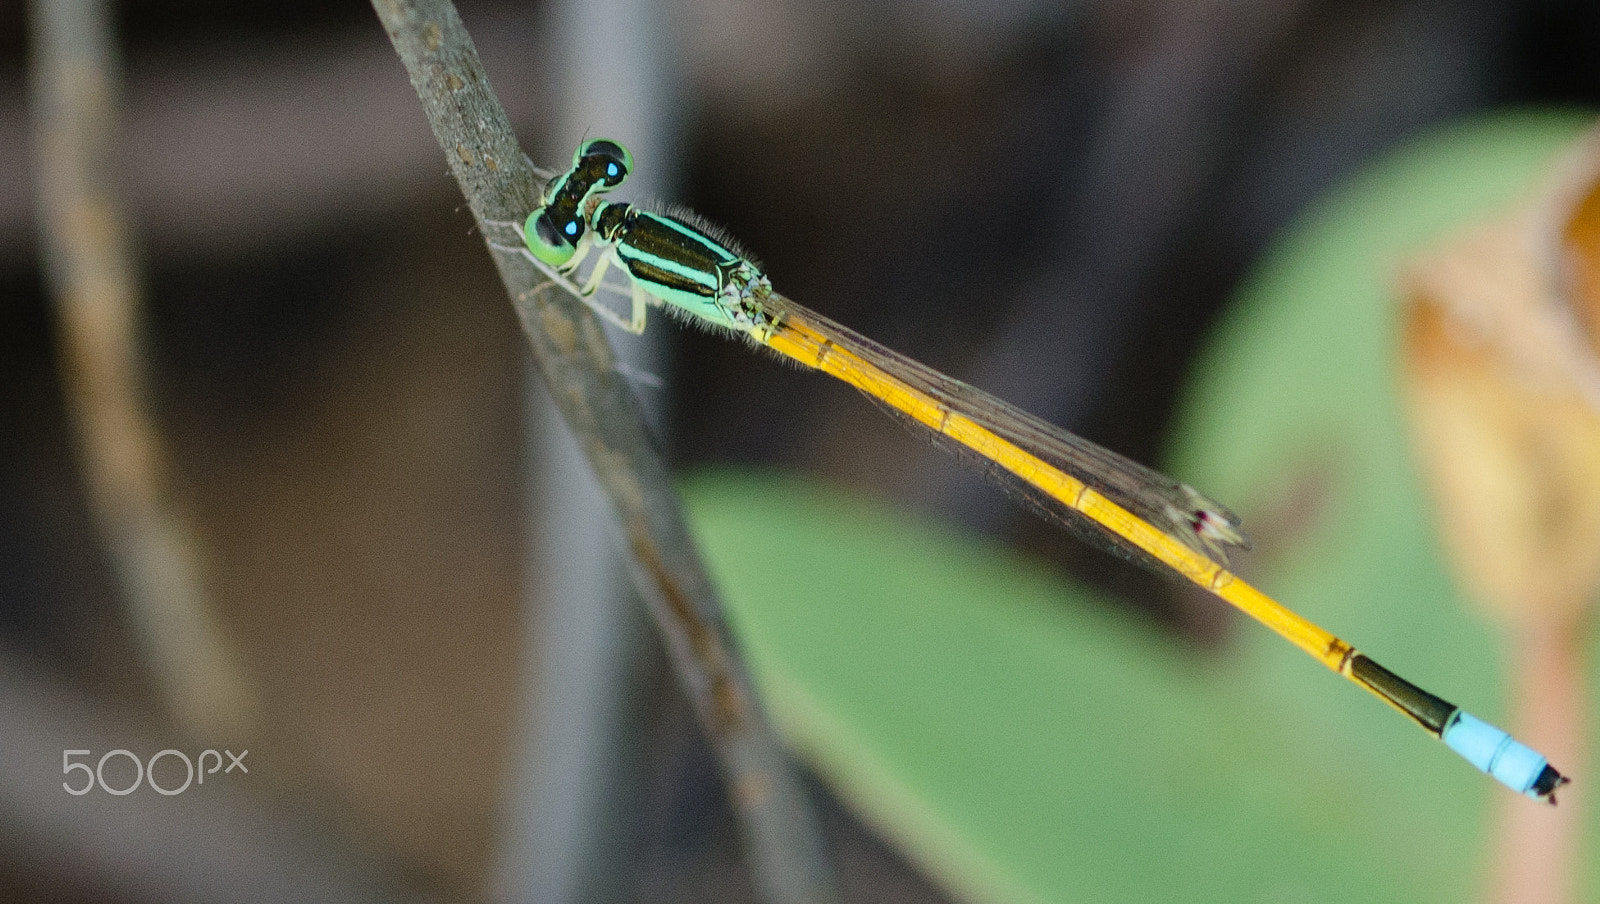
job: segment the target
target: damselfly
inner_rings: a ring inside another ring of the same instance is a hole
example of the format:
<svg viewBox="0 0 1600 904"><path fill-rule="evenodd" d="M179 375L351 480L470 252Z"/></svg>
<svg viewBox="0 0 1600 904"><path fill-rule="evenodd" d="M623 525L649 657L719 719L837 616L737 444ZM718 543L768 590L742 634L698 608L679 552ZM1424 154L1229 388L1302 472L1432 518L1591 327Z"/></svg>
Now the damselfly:
<svg viewBox="0 0 1600 904"><path fill-rule="evenodd" d="M1053 520L1083 532L1156 569L1177 574L1233 604L1338 673L1396 708L1480 769L1517 792L1554 803L1554 792L1567 781L1542 755L1493 726L1388 671L1343 641L1267 596L1229 571L1228 550L1248 546L1234 514L1190 487L1045 422L976 389L884 347L774 292L762 269L718 231L687 212L660 213L599 197L622 183L633 166L630 153L615 141L595 138L578 147L571 168L549 180L539 206L517 227L525 253L550 279L583 300L603 318L632 333L643 332L649 307L661 307L697 322L739 334L794 361L845 381L909 422L929 431L935 442L981 464ZM632 309L625 318L594 299L612 266L626 274ZM579 268L592 254L597 256L586 279L578 281Z"/></svg>

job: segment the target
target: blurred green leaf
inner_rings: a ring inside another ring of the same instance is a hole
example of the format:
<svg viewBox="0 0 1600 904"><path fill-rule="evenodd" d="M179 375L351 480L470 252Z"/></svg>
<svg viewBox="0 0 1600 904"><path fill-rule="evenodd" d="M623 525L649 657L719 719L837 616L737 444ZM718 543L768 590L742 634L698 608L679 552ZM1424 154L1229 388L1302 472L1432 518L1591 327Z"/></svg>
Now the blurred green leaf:
<svg viewBox="0 0 1600 904"><path fill-rule="evenodd" d="M709 472L688 487L697 527L769 703L785 734L854 805L953 891L980 902L1317 901L1460 901L1473 896L1491 784L1409 723L1256 625L1242 622L1226 655L1211 659L1157 637L1026 559L815 485L776 476ZM1411 248L1526 191L1542 163L1585 124L1581 117L1525 114L1475 122L1425 139L1370 170L1316 210L1268 259L1219 334L1188 404L1175 473L1242 510L1263 549L1248 578L1408 677L1488 717L1496 716L1498 677L1494 639L1458 602L1441 568L1407 453L1393 381L1394 308L1388 292L1396 264Z"/></svg>

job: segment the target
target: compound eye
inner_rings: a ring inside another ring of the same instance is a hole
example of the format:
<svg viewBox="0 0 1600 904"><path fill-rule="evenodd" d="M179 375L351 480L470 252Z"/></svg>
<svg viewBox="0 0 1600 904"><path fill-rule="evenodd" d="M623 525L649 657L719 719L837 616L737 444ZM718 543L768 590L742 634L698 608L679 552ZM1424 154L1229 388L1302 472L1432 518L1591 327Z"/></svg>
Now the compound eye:
<svg viewBox="0 0 1600 904"><path fill-rule="evenodd" d="M581 145L578 154L579 160L592 160L597 166L597 176L609 189L621 184L633 167L633 160L629 151L619 143L608 139L593 139Z"/></svg>
<svg viewBox="0 0 1600 904"><path fill-rule="evenodd" d="M545 209L530 215L524 229L525 241L530 251L538 261L554 266L560 266L571 260L576 251L576 243L583 233L581 222L575 219L568 222L565 229L560 228Z"/></svg>

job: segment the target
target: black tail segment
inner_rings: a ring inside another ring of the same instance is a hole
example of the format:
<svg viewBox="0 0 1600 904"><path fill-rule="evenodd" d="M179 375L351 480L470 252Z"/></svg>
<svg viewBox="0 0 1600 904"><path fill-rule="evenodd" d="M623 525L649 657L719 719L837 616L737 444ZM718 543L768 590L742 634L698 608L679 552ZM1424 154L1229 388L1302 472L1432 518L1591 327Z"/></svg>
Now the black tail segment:
<svg viewBox="0 0 1600 904"><path fill-rule="evenodd" d="M1441 738L1451 718L1457 712L1458 707L1409 682L1360 653L1353 653L1348 668L1352 677L1411 717L1434 736Z"/></svg>

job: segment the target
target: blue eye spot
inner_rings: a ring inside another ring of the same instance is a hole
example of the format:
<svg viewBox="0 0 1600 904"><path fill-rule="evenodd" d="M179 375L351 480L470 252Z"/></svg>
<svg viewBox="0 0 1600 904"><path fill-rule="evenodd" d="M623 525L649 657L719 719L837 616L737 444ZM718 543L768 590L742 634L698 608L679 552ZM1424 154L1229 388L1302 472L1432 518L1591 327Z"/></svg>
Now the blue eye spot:
<svg viewBox="0 0 1600 904"><path fill-rule="evenodd" d="M608 164L607 171L608 176L615 177L618 173L618 166L614 163Z"/></svg>
<svg viewBox="0 0 1600 904"><path fill-rule="evenodd" d="M575 220L570 222L565 226L564 231L568 236L576 235L578 230L578 224Z"/></svg>

